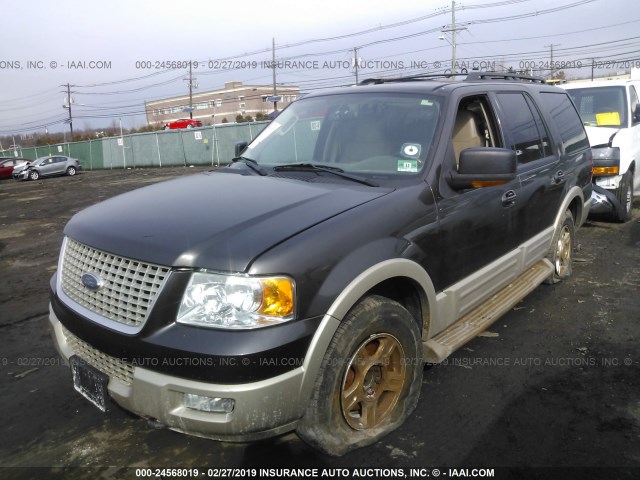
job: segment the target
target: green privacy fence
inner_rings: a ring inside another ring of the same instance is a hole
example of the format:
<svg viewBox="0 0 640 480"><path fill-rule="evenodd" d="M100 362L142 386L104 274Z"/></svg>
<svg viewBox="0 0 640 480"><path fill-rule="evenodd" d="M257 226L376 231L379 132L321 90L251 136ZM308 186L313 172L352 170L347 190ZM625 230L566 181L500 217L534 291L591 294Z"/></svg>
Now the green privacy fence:
<svg viewBox="0 0 640 480"><path fill-rule="evenodd" d="M39 147L31 147L18 150L18 156L33 159L43 156L58 154L78 158L84 170L123 168L156 167L186 165L221 165L229 163L234 154L235 143L242 141L251 141L270 122L253 122L249 123L228 124L181 130L168 130L155 132L104 138L94 140ZM13 151L0 151L0 156L15 156Z"/></svg>

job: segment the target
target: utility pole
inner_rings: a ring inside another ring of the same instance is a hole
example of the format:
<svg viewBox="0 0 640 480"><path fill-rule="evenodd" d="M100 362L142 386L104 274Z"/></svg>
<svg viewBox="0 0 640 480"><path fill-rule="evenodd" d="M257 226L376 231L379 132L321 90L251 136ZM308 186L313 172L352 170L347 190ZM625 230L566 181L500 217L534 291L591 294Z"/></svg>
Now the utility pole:
<svg viewBox="0 0 640 480"><path fill-rule="evenodd" d="M275 98L277 97L276 78L276 68L275 45L275 39L273 36L272 41L272 57L273 79L273 97ZM274 112L277 113L277 101L273 101L274 107Z"/></svg>
<svg viewBox="0 0 640 480"><path fill-rule="evenodd" d="M455 1L452 1L452 58L452 73L455 74L456 72L456 33L455 10Z"/></svg>
<svg viewBox="0 0 640 480"><path fill-rule="evenodd" d="M447 32L451 32L452 38L451 44L452 48L451 73L456 75L456 35L457 31L466 29L466 27L457 27L456 24L455 12L456 2L452 1L451 11L452 17L452 22L450 28L444 28L440 30L444 33Z"/></svg>
<svg viewBox="0 0 640 480"><path fill-rule="evenodd" d="M358 53L358 47L354 47L354 57L355 77L355 83L358 84L359 82L358 75L359 61L357 53Z"/></svg>
<svg viewBox="0 0 640 480"><path fill-rule="evenodd" d="M558 46L561 44L550 44L543 47L548 48L550 48L550 79L553 79L554 74L553 57L553 50L554 46Z"/></svg>
<svg viewBox="0 0 640 480"><path fill-rule="evenodd" d="M68 109L68 113L70 128L71 141L73 141L73 134L72 111L72 106L71 108L72 101L70 89L70 85L68 82L66 85L66 95L67 93L66 104L62 107ZM65 85L61 85L64 87Z"/></svg>
<svg viewBox="0 0 640 480"><path fill-rule="evenodd" d="M592 58L591 71L591 81L595 80L594 79L594 72L595 62L595 58Z"/></svg>
<svg viewBox="0 0 640 480"><path fill-rule="evenodd" d="M193 98L192 99L193 94L193 89L198 87L198 84L193 82L195 79L192 74L192 65L190 60L189 65L189 75L188 79L183 79L188 81L189 93L189 116L191 120L193 117L193 102L192 104Z"/></svg>

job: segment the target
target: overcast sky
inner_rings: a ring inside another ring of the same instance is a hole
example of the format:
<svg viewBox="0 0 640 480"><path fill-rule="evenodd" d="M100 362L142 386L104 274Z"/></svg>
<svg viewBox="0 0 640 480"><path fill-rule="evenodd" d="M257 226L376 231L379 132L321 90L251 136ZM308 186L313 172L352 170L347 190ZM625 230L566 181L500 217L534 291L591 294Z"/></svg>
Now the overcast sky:
<svg viewBox="0 0 640 480"><path fill-rule="evenodd" d="M276 41L276 57L282 68L277 69L277 82L299 85L303 91L356 82L352 62L355 46L362 65L358 78L446 71L451 65L451 34L440 31L451 26L451 0L374 0L272 1L215 2L204 0L114 0L107 2L71 0L3 0L3 46L0 61L0 135L62 130L65 116L63 84L72 84L74 128L101 127L122 119L125 128L144 125L144 101L187 93L186 68L168 68L167 62L196 61L197 92L219 88L227 81L239 80L252 84L272 84L272 72L263 62L270 61L272 38ZM612 70L624 70L625 65L612 62L632 59L640 66L640 15L636 0L470 0L456 2L457 41L458 68L480 66L547 67L552 44L555 61L584 68L563 68L568 76L588 76L592 57Z"/></svg>

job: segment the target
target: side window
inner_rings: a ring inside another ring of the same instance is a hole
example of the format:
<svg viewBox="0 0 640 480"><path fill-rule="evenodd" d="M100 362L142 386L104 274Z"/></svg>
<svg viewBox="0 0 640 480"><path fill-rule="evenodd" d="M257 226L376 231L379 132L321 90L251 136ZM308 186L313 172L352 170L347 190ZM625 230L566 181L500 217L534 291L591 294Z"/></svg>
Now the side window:
<svg viewBox="0 0 640 480"><path fill-rule="evenodd" d="M490 107L488 99L484 96L475 96L462 99L458 107L451 140L456 161L456 165L459 161L459 156L461 151L467 148L478 147L501 147L501 141L497 133L495 118Z"/></svg>
<svg viewBox="0 0 640 480"><path fill-rule="evenodd" d="M518 163L522 164L541 159L545 157L545 150L544 146L545 142L541 139L540 128L544 128L540 120L537 110L534 114L538 117L537 121L531 108L525 96L521 93L502 93L497 95L500 104L504 113L507 127L510 133L511 145L508 146L516 152ZM548 135L545 143L549 144Z"/></svg>
<svg viewBox="0 0 640 480"><path fill-rule="evenodd" d="M560 93L542 92L541 96L543 104L547 109L560 134L566 154L573 154L589 147L589 142L585 131L579 116L573 104L566 93Z"/></svg>
<svg viewBox="0 0 640 480"><path fill-rule="evenodd" d="M632 84L630 87L630 103L631 111L632 125L640 124L640 112L637 113L640 103L635 87Z"/></svg>
<svg viewBox="0 0 640 480"><path fill-rule="evenodd" d="M535 105L531 98L527 95L525 95L526 100L533 115L538 131L539 135L542 140L542 153L544 157L552 155L551 143L547 128L541 118L540 113L538 109Z"/></svg>

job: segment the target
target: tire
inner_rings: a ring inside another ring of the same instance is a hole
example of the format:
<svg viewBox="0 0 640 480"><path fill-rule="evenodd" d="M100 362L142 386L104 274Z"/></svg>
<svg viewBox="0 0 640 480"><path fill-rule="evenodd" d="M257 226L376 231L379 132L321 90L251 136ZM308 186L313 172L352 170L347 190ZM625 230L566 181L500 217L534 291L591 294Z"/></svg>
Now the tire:
<svg viewBox="0 0 640 480"><path fill-rule="evenodd" d="M417 322L403 306L396 302L380 296L370 296L365 298L352 309L339 326L324 356L306 412L297 429L297 435L310 445L330 455L339 456L357 448L372 444L401 425L415 408L420 394L423 369L421 330Z"/></svg>
<svg viewBox="0 0 640 480"><path fill-rule="evenodd" d="M28 177L31 180L38 180L40 176L38 171L36 170L31 170Z"/></svg>
<svg viewBox="0 0 640 480"><path fill-rule="evenodd" d="M76 175L76 168L72 166L71 166L67 168L66 173L68 176L72 176Z"/></svg>
<svg viewBox="0 0 640 480"><path fill-rule="evenodd" d="M550 250L546 258L549 259L554 267L554 272L546 279L544 283L549 284L554 284L564 280L570 277L572 273L572 253L574 245L575 233L575 228L573 216L570 210L566 210L563 221L560 227L554 234Z"/></svg>
<svg viewBox="0 0 640 480"><path fill-rule="evenodd" d="M613 212L613 219L618 222L624 223L630 220L632 215L633 189L634 191L633 178L633 172L629 169L623 176L619 184L618 188L613 191L620 204L620 208Z"/></svg>
<svg viewBox="0 0 640 480"><path fill-rule="evenodd" d="M193 128L193 125L187 125L186 128L189 129Z"/></svg>

